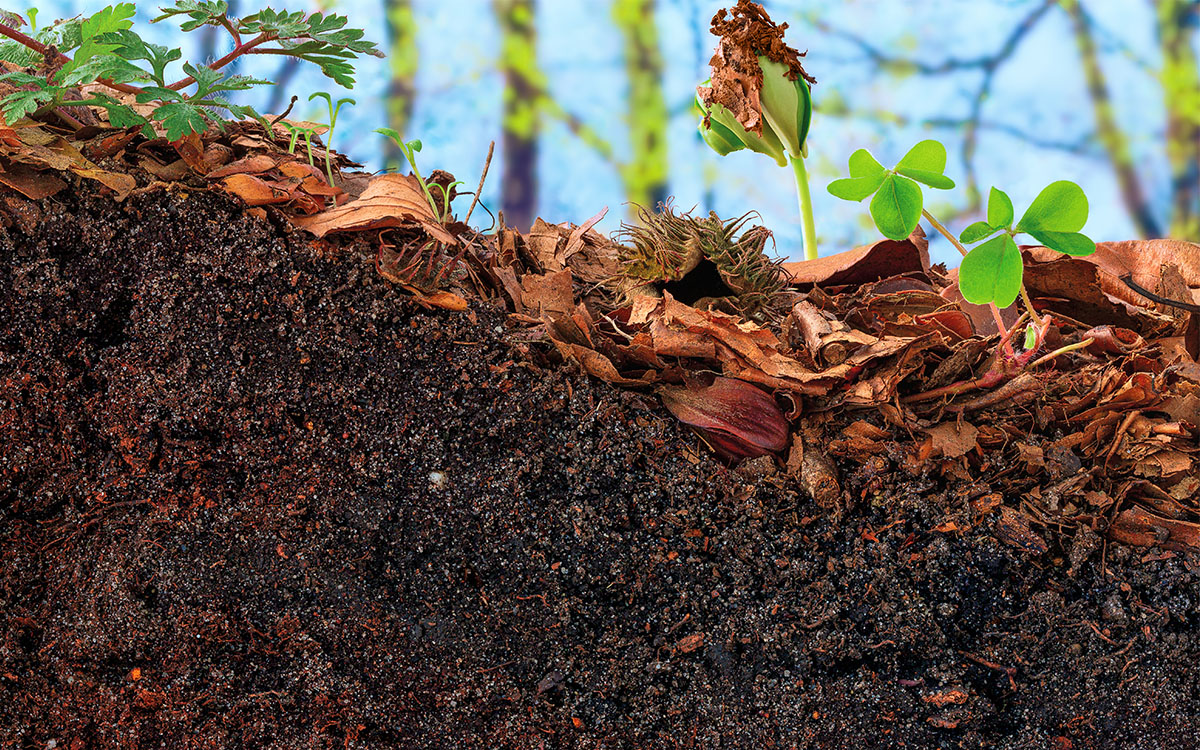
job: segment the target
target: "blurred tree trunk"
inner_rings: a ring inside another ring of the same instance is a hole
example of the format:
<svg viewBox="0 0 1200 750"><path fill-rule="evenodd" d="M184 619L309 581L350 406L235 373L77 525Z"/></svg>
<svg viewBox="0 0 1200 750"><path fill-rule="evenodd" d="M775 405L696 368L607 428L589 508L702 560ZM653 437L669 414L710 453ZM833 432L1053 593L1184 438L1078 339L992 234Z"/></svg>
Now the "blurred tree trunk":
<svg viewBox="0 0 1200 750"><path fill-rule="evenodd" d="M1161 75L1166 117L1166 148L1171 177L1172 208L1170 235L1181 239L1200 240L1200 75L1194 43L1199 12L1195 0L1157 0L1157 32L1163 55L1163 67Z"/></svg>
<svg viewBox="0 0 1200 750"><path fill-rule="evenodd" d="M416 94L416 77L419 59L417 41L417 26L411 0L385 0L385 8L389 34L389 81L386 106L389 127L406 137L412 116ZM385 165L392 170L403 169L407 166L400 149L391 138L385 140Z"/></svg>
<svg viewBox="0 0 1200 750"><path fill-rule="evenodd" d="M653 208L667 197L669 170L667 140L668 110L662 87L663 65L655 18L655 0L614 0L612 10L614 20L623 37L624 60L628 84L627 119L632 149L631 160L620 169L627 197L631 203Z"/></svg>
<svg viewBox="0 0 1200 750"><path fill-rule="evenodd" d="M504 78L502 128L503 171L501 181L501 207L508 225L525 232L532 226L538 208L538 147L540 102L546 89L537 59L534 0L492 0L501 34L501 52L500 67Z"/></svg>
<svg viewBox="0 0 1200 750"><path fill-rule="evenodd" d="M1098 138L1114 170L1123 201L1139 234L1144 237L1161 237L1160 225L1147 200L1126 135L1117 121L1113 102L1100 65L1099 56L1089 21L1078 0L1060 0L1069 15L1086 80L1088 92L1092 105Z"/></svg>

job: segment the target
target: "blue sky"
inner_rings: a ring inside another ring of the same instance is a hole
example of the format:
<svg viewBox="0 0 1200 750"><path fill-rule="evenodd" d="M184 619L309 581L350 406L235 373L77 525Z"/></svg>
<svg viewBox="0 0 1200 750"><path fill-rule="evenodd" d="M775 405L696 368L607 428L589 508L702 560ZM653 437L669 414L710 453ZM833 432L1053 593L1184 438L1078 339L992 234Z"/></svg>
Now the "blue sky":
<svg viewBox="0 0 1200 750"><path fill-rule="evenodd" d="M961 129L887 124L871 113L888 111L912 120L965 117L981 74L974 69L940 77L884 75L843 35L821 31L818 24L865 39L890 54L931 62L993 54L1008 34L1041 0L780 0L764 3L777 21L789 21L789 42L809 52L805 67L818 78L809 162L822 253L830 253L875 239L860 206L836 200L825 192L825 185L843 173L849 153L864 146L887 164L924 137L941 139L951 151L947 174L962 183ZM976 168L983 191L993 184L1007 190L1020 210L1050 181L1071 178L1085 187L1093 207L1086 231L1098 240L1133 237L1108 164L1094 153L1081 155L1031 145L1004 131L1013 128L1049 141L1082 142L1092 130L1091 110L1067 17L1052 8L997 74L982 113L991 127L981 134ZM671 191L678 206L712 209L726 217L757 209L777 237L779 255L798 256L800 237L790 172L748 151L720 158L698 139L689 105L695 85L703 79L712 44L706 22L725 3L702 0L660 0L656 22L667 62L664 84L673 115L670 126ZM419 91L410 136L423 140L422 168L443 168L474 185L490 141L499 135L501 79L494 69L499 43L490 0L414 0L420 33ZM553 94L562 105L611 139L622 159L629 153L623 127L625 85L619 37L603 0L541 0L539 7L539 54ZM1150 4L1128 0L1084 0L1100 31L1105 73L1152 194L1163 204L1167 187L1161 147L1161 96L1151 73L1157 62ZM607 205L612 210L600 228L613 231L626 213L618 171L557 123L549 122L544 133L540 169L541 213L549 221L582 221ZM355 108L342 112L333 145L376 170L384 141L370 131L383 125L384 62L369 58L360 65ZM381 44L387 40L382 1L348 0L332 5ZM950 214L966 204L962 191L927 191L927 205ZM147 27L148 11L138 22L162 40L194 50L194 34L179 40L170 22ZM318 73L306 72L292 84L303 101L312 90L338 91ZM42 18L94 10L100 3L42 3ZM483 199L495 208L503 154L498 154ZM271 77L279 59L255 57L242 71ZM940 240L933 245L935 259L955 264L957 255ZM863 112L861 117L822 116L823 106ZM271 6L315 10L314 1L286 0ZM315 105L299 115L320 115Z"/></svg>

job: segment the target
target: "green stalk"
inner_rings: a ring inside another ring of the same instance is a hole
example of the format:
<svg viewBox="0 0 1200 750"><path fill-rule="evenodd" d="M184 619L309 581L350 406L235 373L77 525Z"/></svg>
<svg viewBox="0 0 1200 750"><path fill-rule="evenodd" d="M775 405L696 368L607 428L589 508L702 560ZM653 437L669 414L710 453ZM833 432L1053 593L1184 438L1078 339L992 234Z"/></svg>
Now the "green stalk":
<svg viewBox="0 0 1200 750"><path fill-rule="evenodd" d="M958 239L927 210L922 209L922 214L938 232L952 244L964 258L968 252ZM1011 354L1011 346L1007 341L1006 337L1009 331L1004 324L1000 310L994 303L988 303L991 313L1004 342L1004 348ZM1032 313L1036 316L1036 312Z"/></svg>
<svg viewBox="0 0 1200 750"><path fill-rule="evenodd" d="M806 260L814 260L818 258L817 242L812 207L812 202L807 172L802 157L789 157L791 164L795 181L802 228L804 252Z"/></svg>

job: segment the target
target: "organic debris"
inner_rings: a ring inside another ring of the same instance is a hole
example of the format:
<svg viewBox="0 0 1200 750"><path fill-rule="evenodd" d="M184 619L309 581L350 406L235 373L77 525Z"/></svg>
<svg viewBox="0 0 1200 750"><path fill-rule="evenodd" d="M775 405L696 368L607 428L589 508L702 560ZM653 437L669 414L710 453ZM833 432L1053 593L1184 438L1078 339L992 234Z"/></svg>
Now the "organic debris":
<svg viewBox="0 0 1200 750"><path fill-rule="evenodd" d="M924 238L919 233L900 243L890 240L812 262L784 264L791 281L772 297L787 313L753 320L734 309L716 310L708 299L678 299L669 288L700 268L697 220L666 211L642 214L643 227L625 229L626 247L596 243L594 253L620 253L626 279L655 280L655 295L590 295L566 267L551 274L522 276L513 264L510 285L522 287L523 305L514 321L555 344L554 353L617 385L640 387L657 382L666 406L723 456L733 460L769 453L786 459L787 443L735 426L752 424L774 435L775 413L745 388L772 395L792 434L788 470L827 507L842 508L859 499L840 496L838 471L877 470L881 459L914 476L941 475L949 484L963 483L966 501L998 493L1014 501L1004 509L1002 538L1033 552L1045 548L1028 540L1083 527L1129 544L1162 538L1176 546L1197 536L1178 524L1200 523L1200 370L1185 340L1195 315L1186 304L1166 307L1133 291L1105 269L1119 268L1138 278L1151 242L1101 243L1094 257L1036 260L1051 251L1026 246L1030 290L1039 311L1054 313L1031 348L1012 347L979 325L991 317L975 315L956 293L955 275L929 265ZM1164 275L1182 283L1161 293L1196 296L1188 261L1196 247L1183 242L1182 270ZM1051 285L1050 265L1068 268L1105 284ZM721 375L706 386L695 381L714 371ZM888 267L884 252L909 261ZM710 217L708 227L739 226ZM1028 532L1016 532L1014 512ZM501 240L521 247L519 236Z"/></svg>
<svg viewBox="0 0 1200 750"><path fill-rule="evenodd" d="M657 213L639 208L637 224L625 224L619 237L625 245L621 254L623 293L627 300L642 295L656 296L665 290L695 307L710 308L717 307L759 320L778 314L786 277L779 261L773 260L766 252L767 242L774 242L771 232L760 225L744 229L753 213L724 222L714 212L705 218L696 218L688 214L677 214L670 205L663 205Z"/></svg>

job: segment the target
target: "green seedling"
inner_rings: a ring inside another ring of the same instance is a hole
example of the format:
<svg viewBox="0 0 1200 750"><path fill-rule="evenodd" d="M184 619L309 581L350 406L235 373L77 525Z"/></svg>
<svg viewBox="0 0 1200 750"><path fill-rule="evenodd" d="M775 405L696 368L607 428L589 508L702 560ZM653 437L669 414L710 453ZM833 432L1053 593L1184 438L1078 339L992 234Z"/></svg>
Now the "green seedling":
<svg viewBox="0 0 1200 750"><path fill-rule="evenodd" d="M441 211L430 190L426 181L422 176L417 165L415 154L421 151L423 143L419 140L404 141L403 136L393 128L379 128L374 131L391 139L403 153L410 166L413 175L420 185L434 215L440 221L444 222L449 214L448 196L451 189L446 189L443 196L445 205Z"/></svg>
<svg viewBox="0 0 1200 750"><path fill-rule="evenodd" d="M290 132L290 137L288 151L289 154L294 154L299 136L303 136L306 143L308 162L312 167L314 162L312 147L312 139L316 134L315 129L305 127L284 122L283 126Z"/></svg>
<svg viewBox="0 0 1200 750"><path fill-rule="evenodd" d="M791 166L798 199L805 257L814 260L818 254L809 182L804 160L807 156L807 140L813 113L810 85L816 81L804 71L800 59L804 55L786 44L784 36L788 24L775 24L756 2L738 0L731 9L719 11L712 19L712 32L720 38L712 63L712 78L697 88L696 102L701 115L700 132L706 143L722 156L745 148L769 156L781 167Z"/></svg>
<svg viewBox="0 0 1200 750"><path fill-rule="evenodd" d="M1011 305L1019 295L1024 297L1031 315L1037 316L1024 290L1022 256L1015 240L1018 234L1027 234L1048 248L1072 256L1090 256L1096 249L1096 244L1080 232L1088 218L1088 201L1081 187L1071 181L1057 181L1043 189L1014 227L1014 205L1005 193L993 187L990 192L986 220L973 223L961 232L960 241L965 245L980 243L966 254L959 269L960 290L966 300L976 304L993 303L1002 308Z"/></svg>
<svg viewBox="0 0 1200 750"><path fill-rule="evenodd" d="M929 139L914 146L893 169L887 169L865 150L858 150L849 158L849 178L834 181L827 188L835 197L858 202L874 195L868 209L879 231L891 240L903 240L912 234L922 216L964 256L959 272L959 290L967 302L989 306L1000 334L999 352L983 376L910 397L912 402L949 396L980 388L993 388L1015 377L1027 368L1088 345L1090 341L1073 344L1034 360L1052 321L1040 317L1023 285L1023 258L1014 237L1026 233L1045 246L1068 255L1083 256L1095 252L1095 243L1080 232L1086 222L1089 205L1081 187L1069 181L1057 181L1043 190L1018 222L1011 199L996 187L990 190L986 220L972 223L957 238L924 207L920 184L937 189L952 189L955 183L944 175L947 152L941 143ZM1005 326L999 310L1013 304L1020 295L1027 310L1011 329ZM1024 330L1023 351L1017 353L1010 343L1026 317L1032 321ZM979 243L970 251L964 246Z"/></svg>
<svg viewBox="0 0 1200 750"><path fill-rule="evenodd" d="M923 215L933 220L924 209L922 192L919 183L938 189L952 189L956 184L945 175L946 151L941 142L926 140L914 145L893 168L887 169L865 149L856 150L849 159L849 178L836 180L828 185L828 191L837 198L858 202L874 195L868 209L876 226L885 237L894 240L904 240L912 234Z"/></svg>
<svg viewBox="0 0 1200 750"><path fill-rule="evenodd" d="M451 183L442 191L443 201L443 209L439 216L441 221L445 221L450 215L451 192L458 186L467 184L465 182L456 180Z"/></svg>
<svg viewBox="0 0 1200 750"><path fill-rule="evenodd" d="M703 115L699 128L704 141L721 156L744 149L770 156L780 167L791 166L796 190L802 228L803 245L806 259L815 259L818 254L810 188L804 159L807 155L806 141L812 118L812 101L808 82L801 75L791 81L788 67L759 55L758 60L763 79L760 95L762 122L762 135L747 130L726 107L716 102L706 105L698 92L695 104ZM708 80L701 88L708 86Z"/></svg>
<svg viewBox="0 0 1200 750"><path fill-rule="evenodd" d="M325 159L327 176L330 186L334 185L330 152L332 147L332 141L338 113L343 105L347 104L356 105L355 100L350 98L341 98L334 104L331 96L325 92L317 92L309 96L310 103L314 98L322 98L326 101L329 113L329 127L326 140Z"/></svg>
<svg viewBox="0 0 1200 750"><path fill-rule="evenodd" d="M208 65L180 62L183 77L170 83L167 70L182 59L182 50L149 43L133 30L134 3L111 5L89 16L65 19L27 34L19 30L24 20L9 13L0 14L0 60L16 63L26 69L0 75L0 80L17 89L0 99L0 113L9 125L24 117L55 113L64 123L77 129L83 126L62 108L92 105L105 109L114 127L141 127L146 137L157 137L153 125L157 123L172 142L223 124L217 110L237 118L253 117L266 127L267 123L252 107L231 103L226 94L272 83L262 79L221 73L222 69L241 56L251 54L283 55L317 65L324 74L343 86L353 86L353 62L360 54L383 55L361 30L344 28L348 20L342 16L267 9L242 17L229 16L227 3L221 0L182 0L164 9L153 22L183 16L182 31L191 31L206 26L220 27L231 36L234 50ZM131 95L138 104L151 106L149 118L103 90ZM82 86L95 83L102 85L82 99L71 98Z"/></svg>
<svg viewBox="0 0 1200 750"><path fill-rule="evenodd" d="M1069 255L1085 256L1095 251L1095 242L1079 232L1086 222L1088 211L1087 199L1079 185L1068 181L1055 182L1043 190L1014 227L1014 206L1007 195L994 187L989 196L987 219L969 225L957 240L924 206L920 184L939 189L952 189L955 183L944 175L947 152L941 143L929 139L916 144L893 169L887 169L865 150L857 150L849 159L850 178L833 181L827 190L836 197L859 202L873 195L869 211L879 231L893 241L905 239L914 231L922 216L965 256L959 270L959 289L969 303L991 305L1001 333L1006 331L998 313L1021 296L1035 324L1042 324L1024 289L1022 256L1014 238L1024 232L1046 246ZM1026 332L1026 350L1040 339ZM964 245L983 242L969 252Z"/></svg>

